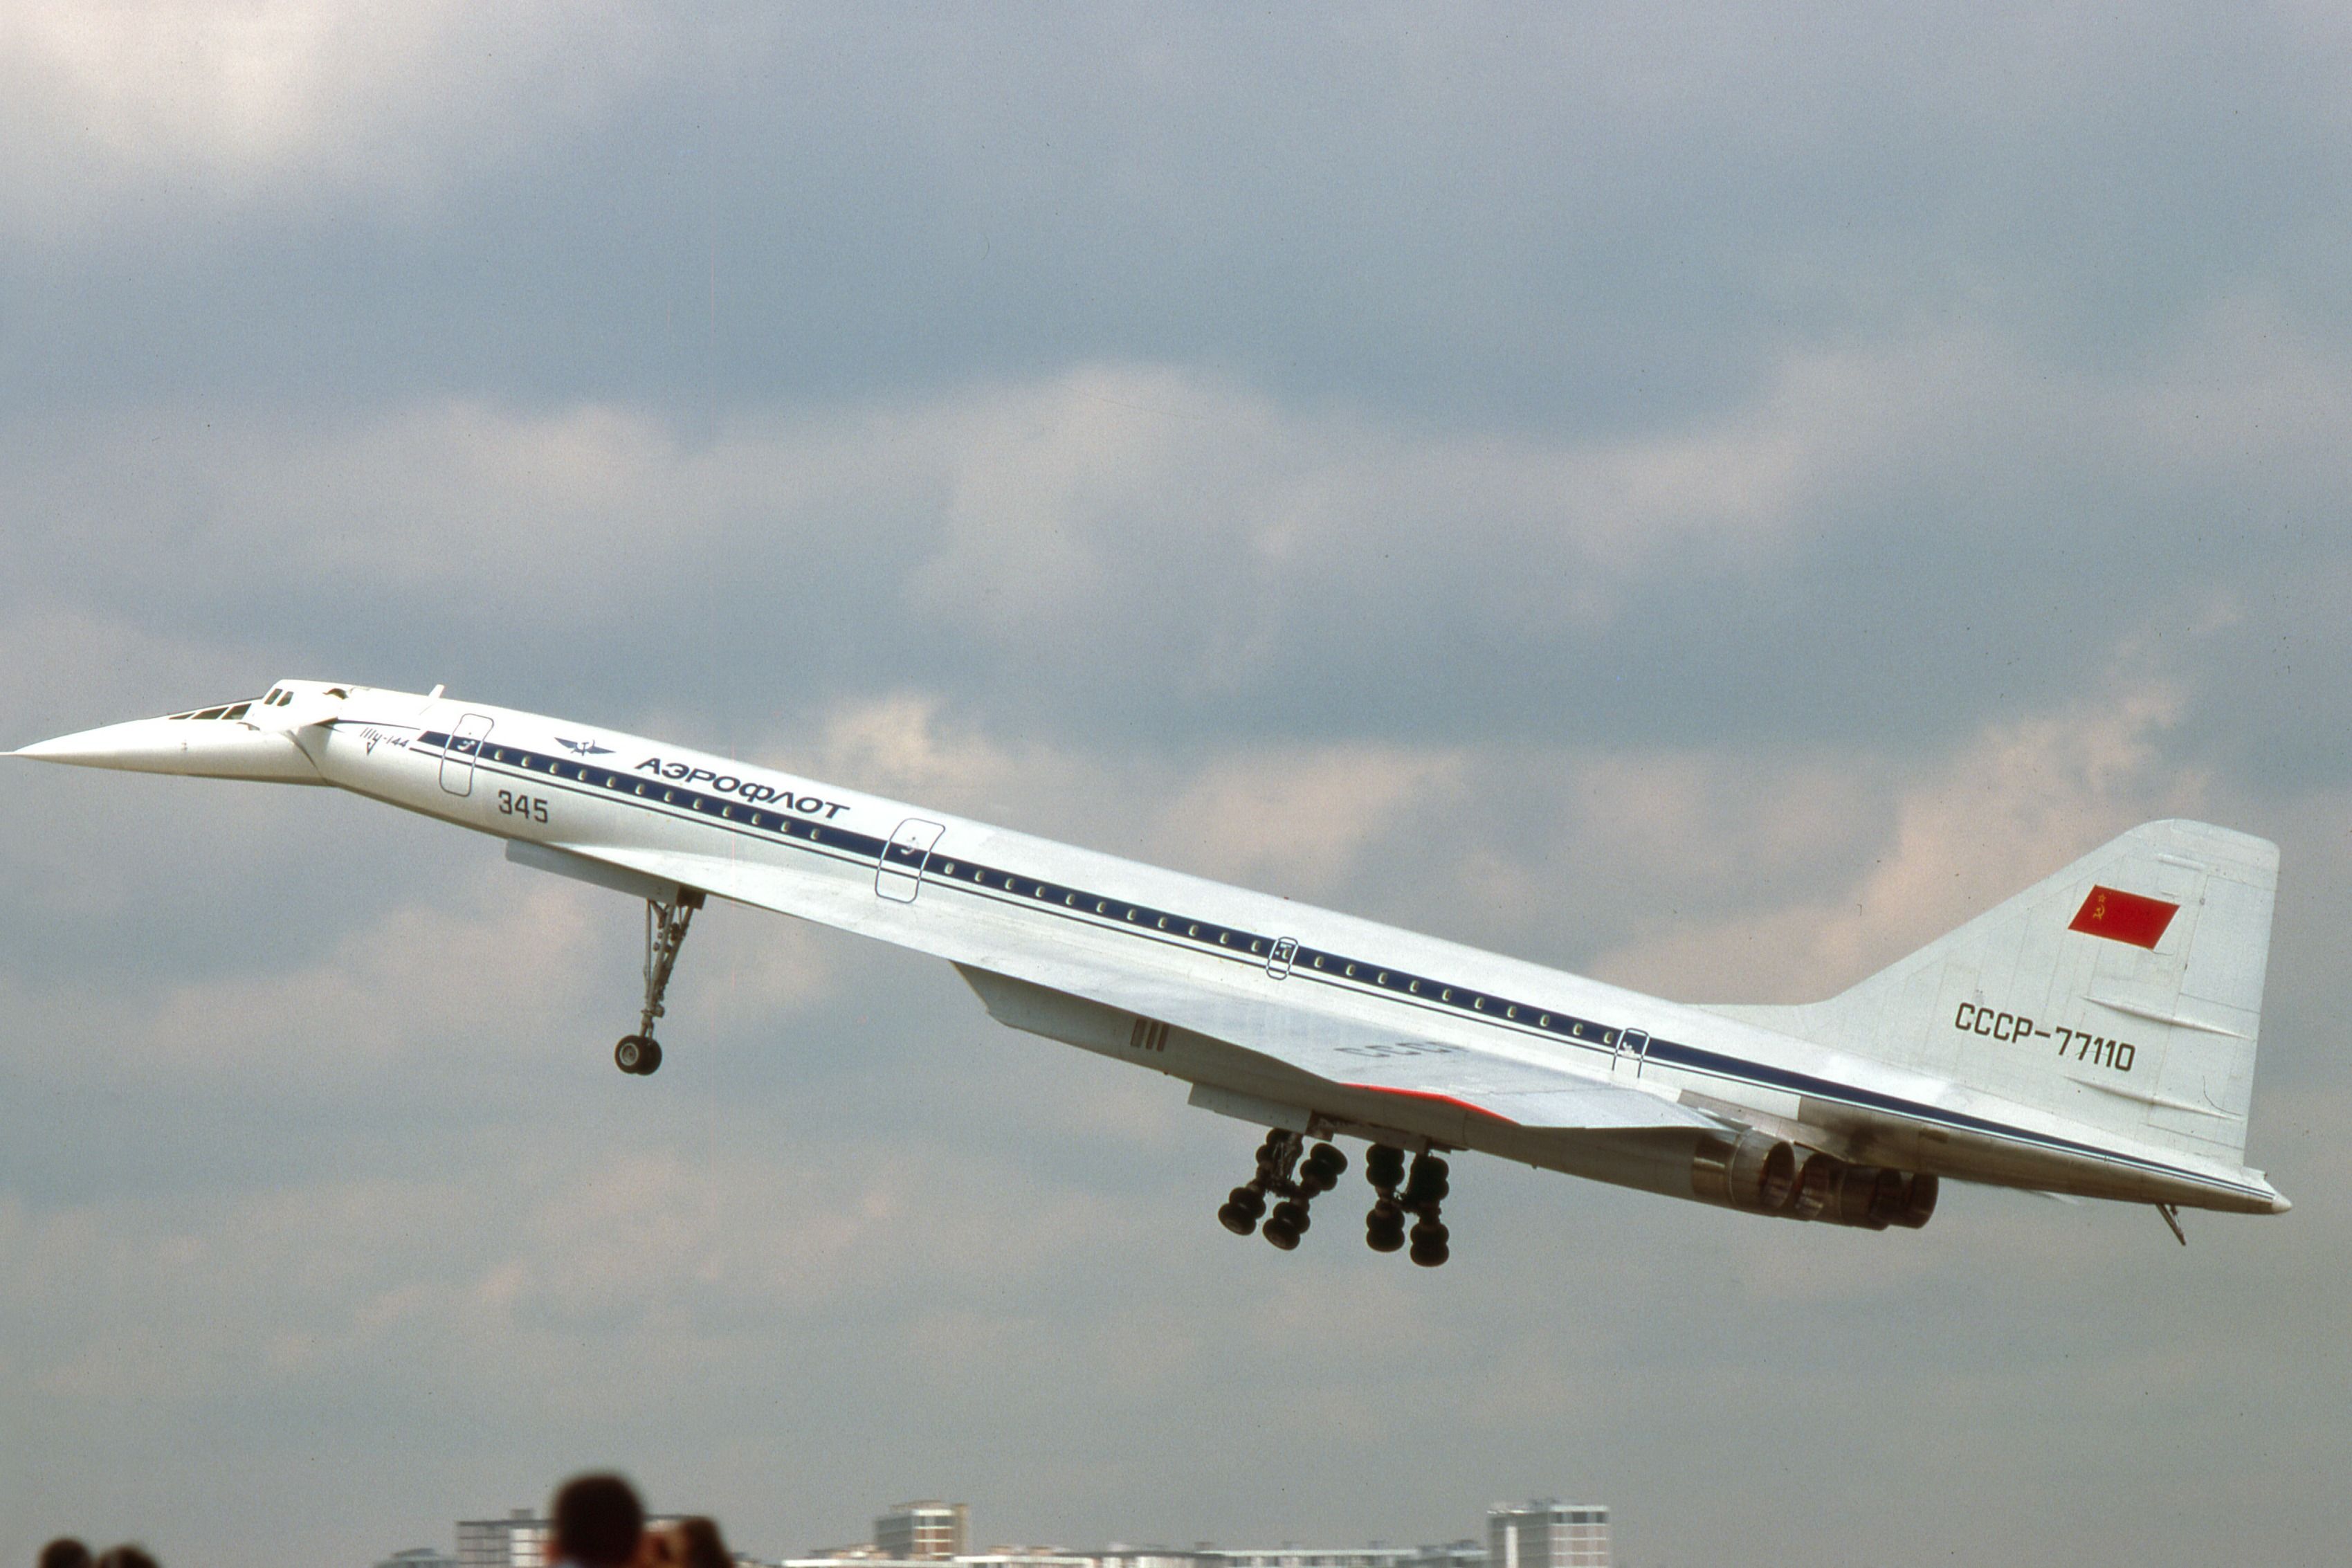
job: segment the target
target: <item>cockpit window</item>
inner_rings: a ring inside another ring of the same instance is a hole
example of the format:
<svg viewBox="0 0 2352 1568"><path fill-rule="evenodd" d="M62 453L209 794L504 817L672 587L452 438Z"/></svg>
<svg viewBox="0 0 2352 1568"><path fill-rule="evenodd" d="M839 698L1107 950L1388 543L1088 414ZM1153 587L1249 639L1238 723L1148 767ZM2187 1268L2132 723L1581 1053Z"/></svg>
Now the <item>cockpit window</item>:
<svg viewBox="0 0 2352 1568"><path fill-rule="evenodd" d="M168 715L168 719L179 721L236 721L243 718L253 705L282 705L291 701L293 691L283 689L273 689L272 693L262 699L198 710L192 710Z"/></svg>

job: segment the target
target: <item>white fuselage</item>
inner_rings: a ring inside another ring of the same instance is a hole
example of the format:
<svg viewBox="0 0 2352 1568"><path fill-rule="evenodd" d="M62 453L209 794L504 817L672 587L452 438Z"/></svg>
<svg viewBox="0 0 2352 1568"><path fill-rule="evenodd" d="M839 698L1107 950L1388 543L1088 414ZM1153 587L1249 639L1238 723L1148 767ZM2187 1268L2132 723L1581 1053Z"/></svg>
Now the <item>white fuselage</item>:
<svg viewBox="0 0 2352 1568"><path fill-rule="evenodd" d="M886 941L955 962L1004 1021L1174 1075L1235 1107L1293 1107L1333 1127L1384 1132L1690 1196L1686 1142L1529 1130L1441 1097L1326 1084L1229 1041L1223 1020L1277 1030L1317 1017L1386 1033L1400 1050L1448 1042L1640 1089L1856 1160L1968 1180L2122 1199L2273 1213L2276 1195L2242 1172L1712 1013L1448 942L667 743L501 708L356 688L330 720L289 731L324 783L478 830Z"/></svg>

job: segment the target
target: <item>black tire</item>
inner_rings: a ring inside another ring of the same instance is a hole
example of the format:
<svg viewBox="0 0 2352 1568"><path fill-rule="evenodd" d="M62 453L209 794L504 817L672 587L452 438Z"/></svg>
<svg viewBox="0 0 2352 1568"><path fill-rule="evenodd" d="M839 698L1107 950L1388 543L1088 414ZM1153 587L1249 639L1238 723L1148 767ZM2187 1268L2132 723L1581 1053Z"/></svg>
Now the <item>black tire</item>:
<svg viewBox="0 0 2352 1568"><path fill-rule="evenodd" d="M1265 1239L1279 1249L1286 1252L1296 1248L1299 1239L1297 1231L1287 1225L1277 1211L1276 1215L1267 1221L1262 1228L1262 1233Z"/></svg>
<svg viewBox="0 0 2352 1568"><path fill-rule="evenodd" d="M1249 1186L1238 1186L1230 1192L1228 1205L1246 1215L1253 1225L1265 1214L1266 1205L1263 1194Z"/></svg>
<svg viewBox="0 0 2352 1568"><path fill-rule="evenodd" d="M646 1042L643 1065L637 1069L640 1076L650 1076L661 1068L663 1058L663 1051L657 1041L648 1038Z"/></svg>
<svg viewBox="0 0 2352 1568"><path fill-rule="evenodd" d="M1447 1244L1442 1240L1426 1244L1415 1242L1411 1250L1411 1260L1417 1266L1433 1268L1443 1266L1450 1258L1450 1250Z"/></svg>
<svg viewBox="0 0 2352 1568"><path fill-rule="evenodd" d="M1373 1250L1383 1253L1393 1253L1405 1246L1405 1228L1401 1220L1375 1215L1368 1220L1366 1237L1368 1246Z"/></svg>
<svg viewBox="0 0 2352 1568"><path fill-rule="evenodd" d="M1306 1234L1312 1223L1306 1205L1294 1201L1286 1201L1276 1205L1269 1224L1283 1224L1294 1236Z"/></svg>
<svg viewBox="0 0 2352 1568"><path fill-rule="evenodd" d="M1219 1208L1218 1218L1225 1229L1238 1236L1248 1236L1257 1227L1255 1218L1235 1203L1229 1202Z"/></svg>
<svg viewBox="0 0 2352 1568"><path fill-rule="evenodd" d="M1391 1146L1375 1144L1369 1149L1365 1157L1365 1171L1370 1184L1378 1189L1392 1189L1403 1182L1405 1172L1405 1155L1402 1150Z"/></svg>
<svg viewBox="0 0 2352 1568"><path fill-rule="evenodd" d="M1327 1142L1317 1145L1309 1153L1307 1163L1309 1166L1320 1169L1327 1176L1326 1186L1334 1185L1349 1168L1346 1153L1335 1145Z"/></svg>
<svg viewBox="0 0 2352 1568"><path fill-rule="evenodd" d="M647 1037L636 1035L622 1037L614 1047L614 1062L619 1070L631 1075L638 1075L646 1070L643 1066L646 1049L652 1043Z"/></svg>

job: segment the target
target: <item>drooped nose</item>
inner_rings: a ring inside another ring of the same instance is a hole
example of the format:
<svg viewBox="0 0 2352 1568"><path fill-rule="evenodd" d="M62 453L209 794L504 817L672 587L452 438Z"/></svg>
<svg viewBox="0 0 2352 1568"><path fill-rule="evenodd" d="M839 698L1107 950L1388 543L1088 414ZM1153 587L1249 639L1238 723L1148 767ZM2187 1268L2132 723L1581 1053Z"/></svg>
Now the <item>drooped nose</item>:
<svg viewBox="0 0 2352 1568"><path fill-rule="evenodd" d="M112 770L313 784L323 781L290 734L260 731L239 721L188 715L135 721L73 733L34 743L10 754L46 762Z"/></svg>

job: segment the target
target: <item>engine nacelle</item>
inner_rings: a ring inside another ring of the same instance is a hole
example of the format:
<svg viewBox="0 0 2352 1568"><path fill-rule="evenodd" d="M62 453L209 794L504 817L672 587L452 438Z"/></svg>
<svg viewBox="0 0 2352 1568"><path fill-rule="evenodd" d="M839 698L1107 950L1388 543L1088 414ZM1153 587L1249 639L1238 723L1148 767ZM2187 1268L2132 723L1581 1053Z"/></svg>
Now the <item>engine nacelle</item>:
<svg viewBox="0 0 2352 1568"><path fill-rule="evenodd" d="M1919 1229L1933 1215L1940 1186L1936 1175L1853 1163L1759 1133L1748 1132L1734 1138L1703 1138L1690 1168L1692 1194L1696 1199L1754 1213L1880 1230L1895 1226Z"/></svg>

